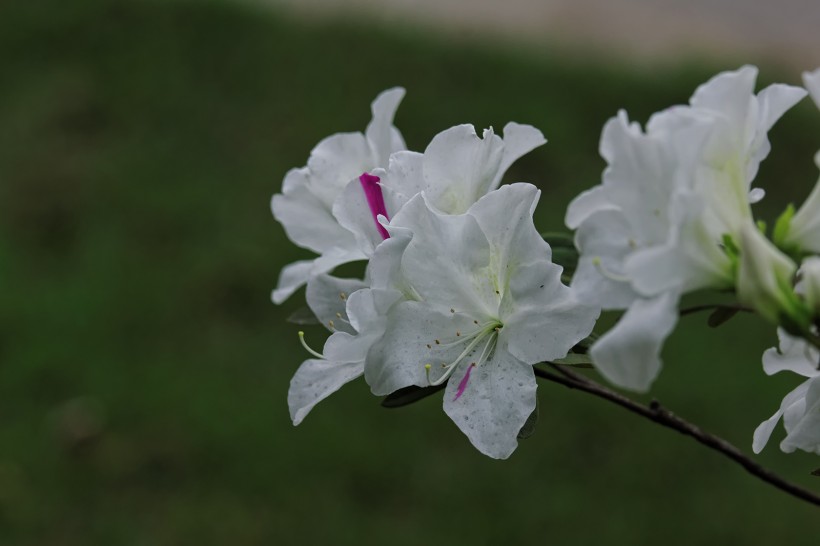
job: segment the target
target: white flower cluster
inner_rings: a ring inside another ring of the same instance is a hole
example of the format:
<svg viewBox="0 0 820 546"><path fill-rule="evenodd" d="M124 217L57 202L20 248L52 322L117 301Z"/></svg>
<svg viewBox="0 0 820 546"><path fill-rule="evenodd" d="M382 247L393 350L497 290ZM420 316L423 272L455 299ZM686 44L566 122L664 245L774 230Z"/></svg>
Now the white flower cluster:
<svg viewBox="0 0 820 546"><path fill-rule="evenodd" d="M599 150L608 164L600 185L579 195L569 206L565 224L574 231L579 263L569 288L561 282L562 268L551 261L551 249L533 225L533 212L541 192L526 182L500 186L502 176L515 160L546 142L539 130L523 124L507 123L501 138L488 128L480 138L471 124L456 126L435 136L422 154L408 151L392 119L405 91L395 88L380 94L372 104L373 118L364 133L335 134L317 144L304 167L290 171L272 202L273 214L296 244L320 254L317 258L285 267L272 299L279 304L305 283L308 307L332 333L320 353L305 346L315 358L304 361L291 382L288 398L293 423L298 425L314 405L362 374L375 395L388 395L409 387L445 386L444 410L483 454L506 459L516 447L518 434L536 407L534 364L560 359L591 333L600 310L626 310L618 323L594 343L589 352L596 369L614 385L645 392L661 369L660 348L677 323L680 296L704 288L736 291L739 301L781 327L781 351L769 350L763 359L766 373L789 369L810 379L786 397L780 410L755 431L754 449L759 452L782 415L789 435L780 447L820 452L820 380L817 325L820 312L820 232L820 182L799 211L789 208L775 226L771 242L753 216L750 205L763 197L763 190L751 188L759 166L770 150L767 132L807 91L778 83L755 94L755 67L720 74L698 88L688 103L654 114L643 130L622 112L605 124ZM340 279L330 274L337 265L367 259L365 279ZM804 75L805 85L820 106L820 70Z"/></svg>

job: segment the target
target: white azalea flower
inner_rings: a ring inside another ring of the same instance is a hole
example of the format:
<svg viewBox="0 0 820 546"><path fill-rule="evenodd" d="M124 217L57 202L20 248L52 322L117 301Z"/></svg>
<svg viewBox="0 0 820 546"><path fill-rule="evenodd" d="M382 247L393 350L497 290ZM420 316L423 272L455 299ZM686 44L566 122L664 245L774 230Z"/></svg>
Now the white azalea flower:
<svg viewBox="0 0 820 546"><path fill-rule="evenodd" d="M801 262L800 273L800 282L799 284L807 306L816 316L820 316L820 257L816 256L810 256Z"/></svg>
<svg viewBox="0 0 820 546"><path fill-rule="evenodd" d="M532 126L510 122L504 128L502 139L491 128L485 130L482 139L477 135L474 126L468 124L456 126L441 132L433 138L423 154L409 151L402 151L392 154L386 169L378 169L360 179L351 181L334 204L333 212L339 223L354 234L363 253L369 256L380 242L389 236L377 219L380 214L389 220L414 196L424 190L428 202L441 212L448 214L461 214L486 193L497 188L505 172L515 160L546 142L541 132Z"/></svg>
<svg viewBox="0 0 820 546"><path fill-rule="evenodd" d="M533 363L560 358L592 330L598 310L578 305L568 288L560 283L561 268L550 262L550 249L536 231L531 216L540 192L529 183L505 186L482 197L462 215L446 215L426 202L423 193L410 200L393 219L387 230L408 229L413 235L402 257L399 271L409 298L394 305L387 314L385 335L372 348L366 360L365 377L375 395L386 395L404 387L435 385L448 381L444 397L444 410L480 451L494 458L507 458L517 446L516 436L536 405L536 382L532 367Z"/></svg>
<svg viewBox="0 0 820 546"><path fill-rule="evenodd" d="M289 238L297 245L320 254L317 259L299 261L285 267L281 273L278 285L272 296L273 301L280 304L312 277L329 271L340 264L367 258L361 249L354 234L340 224L332 212L334 202L351 180L355 180L379 167L386 167L391 153L405 149L405 144L399 132L392 124L395 111L405 92L403 88L393 88L380 94L371 105L373 117L364 133L339 133L322 140L311 152L307 166L288 172L283 183L282 193L273 196L271 206L274 217L283 225Z"/></svg>
<svg viewBox="0 0 820 546"><path fill-rule="evenodd" d="M780 350L770 349L765 352L763 358L764 370L769 376L787 369L808 379L786 396L777 412L769 419L760 424L754 432L753 449L754 453L760 453L767 443L776 425L782 418L788 436L779 444L782 451L789 453L799 449L820 455L820 367L820 353L816 348L809 345L803 340L789 336L782 330L778 330Z"/></svg>
<svg viewBox="0 0 820 546"><path fill-rule="evenodd" d="M762 197L761 191L750 188L760 162L769 153L768 130L784 112L805 95L804 89L775 84L753 95L757 69L747 66L737 71L721 73L697 89L688 106L678 106L651 116L645 133L622 112L606 124L601 139L601 154L608 163L602 184L578 196L567 209L566 224L576 231L576 244L581 254L572 286L582 301L609 309L625 309L637 304L662 320L643 323L640 311L627 312L624 327L616 328L601 337L591 352L598 370L613 383L635 390L646 390L660 369L660 347L673 328L679 295L705 287L726 288L734 287L736 258L727 247L737 245L743 226L752 222L750 203ZM624 356L639 345L632 371L626 372Z"/></svg>
<svg viewBox="0 0 820 546"><path fill-rule="evenodd" d="M291 380L288 396L288 404L294 425L298 425L316 404L341 388L345 384L363 375L365 358L372 344L379 339L384 331L384 315L392 305L403 297L401 278L396 273L401 256L409 240L409 236L398 236L380 246L368 265L366 281L341 279L322 274L309 280L306 293L308 304L319 320L333 333L326 341L321 354L307 346L300 331L300 337L305 347L315 358L304 361Z"/></svg>

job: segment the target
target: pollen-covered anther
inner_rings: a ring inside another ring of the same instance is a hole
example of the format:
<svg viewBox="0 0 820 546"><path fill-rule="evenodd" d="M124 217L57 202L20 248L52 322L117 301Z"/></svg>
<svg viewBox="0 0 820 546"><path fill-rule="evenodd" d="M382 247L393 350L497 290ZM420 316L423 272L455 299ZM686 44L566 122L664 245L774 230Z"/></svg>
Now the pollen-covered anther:
<svg viewBox="0 0 820 546"><path fill-rule="evenodd" d="M342 301L346 301L347 297L346 293L342 292L340 292L340 298Z"/></svg>
<svg viewBox="0 0 820 546"><path fill-rule="evenodd" d="M458 337L462 336L461 335L460 331L456 331L456 336Z"/></svg>
<svg viewBox="0 0 820 546"><path fill-rule="evenodd" d="M328 326L332 329L335 329L334 321L333 320L329 320L328 322Z"/></svg>

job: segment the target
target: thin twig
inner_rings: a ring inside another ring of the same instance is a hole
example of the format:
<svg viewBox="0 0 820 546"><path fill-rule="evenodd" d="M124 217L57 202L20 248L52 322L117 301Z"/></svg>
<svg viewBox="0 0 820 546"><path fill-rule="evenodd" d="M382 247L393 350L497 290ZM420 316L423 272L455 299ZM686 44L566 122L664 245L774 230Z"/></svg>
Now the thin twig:
<svg viewBox="0 0 820 546"><path fill-rule="evenodd" d="M670 428L693 438L699 442L719 452L742 466L750 473L758 478L791 495L820 507L820 496L787 481L754 461L730 443L701 429L695 425L684 420L663 407L655 399L647 406L634 401L590 379L572 372L565 367L549 364L554 370L558 371L560 375L535 367L535 374L544 379L586 392L613 403L663 426Z"/></svg>

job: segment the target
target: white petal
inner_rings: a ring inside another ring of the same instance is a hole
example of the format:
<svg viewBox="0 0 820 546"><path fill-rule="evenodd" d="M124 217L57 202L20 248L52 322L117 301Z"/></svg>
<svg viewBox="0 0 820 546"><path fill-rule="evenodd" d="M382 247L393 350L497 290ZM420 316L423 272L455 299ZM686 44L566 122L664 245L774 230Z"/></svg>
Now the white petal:
<svg viewBox="0 0 820 546"><path fill-rule="evenodd" d="M662 366L660 354L663 343L674 327L678 319L677 305L678 295L674 293L666 293L651 299L638 299L629 308L615 327L604 334L591 348L590 354L597 369L607 380L621 387L640 392L645 392L657 376Z"/></svg>
<svg viewBox="0 0 820 546"><path fill-rule="evenodd" d="M633 252L636 245L631 227L621 211L613 210L602 210L594 214L582 223L575 235L575 244L580 253L579 261L571 283L572 288L578 300L587 304L599 306L605 309L623 309L629 306L637 296L624 272L623 264L626 256Z"/></svg>
<svg viewBox="0 0 820 546"><path fill-rule="evenodd" d="M499 272L499 284L505 287L508 278L519 264L525 264L551 259L551 249L540 235L533 223L533 213L541 193L535 186L524 182L504 186L487 194L477 201L468 211L476 220L487 238L492 250L495 266Z"/></svg>
<svg viewBox="0 0 820 546"><path fill-rule="evenodd" d="M293 424L298 425L316 404L337 390L346 383L362 375L363 367L363 362L332 362L325 360L306 360L300 367L292 379L288 393L288 403Z"/></svg>
<svg viewBox="0 0 820 546"><path fill-rule="evenodd" d="M330 210L336 198L351 180L379 166L376 161L366 138L360 133L339 133L326 138L319 143L312 151L308 161L308 168L311 174L309 181L312 193L321 199L328 210Z"/></svg>
<svg viewBox="0 0 820 546"><path fill-rule="evenodd" d="M399 151L390 156L389 163L385 177L381 180L386 207L389 214L394 215L400 210L403 205L425 188L425 182L423 174L424 155L416 152L406 151Z"/></svg>
<svg viewBox="0 0 820 546"><path fill-rule="evenodd" d="M804 72L802 76L804 84L816 105L820 108L820 68L819 68L811 72Z"/></svg>
<svg viewBox="0 0 820 546"><path fill-rule="evenodd" d="M784 398L777 412L767 420L760 424L754 432L753 441L753 451L758 454L766 445L774 429L778 422L784 414L795 406L795 404L803 403L807 392L810 381L806 381L788 394Z"/></svg>
<svg viewBox="0 0 820 546"><path fill-rule="evenodd" d="M600 185L585 191L580 194L569 204L565 218L565 223L569 229L576 229L589 217L596 212L608 210L619 210L618 206L611 200L608 189Z"/></svg>
<svg viewBox="0 0 820 546"><path fill-rule="evenodd" d="M406 148L399 132L393 126L393 119L398 106L405 94L405 90L400 87L395 87L379 94L371 105L372 119L368 125L365 134L374 152L375 166L386 167L391 153Z"/></svg>
<svg viewBox="0 0 820 546"><path fill-rule="evenodd" d="M501 179L511 165L519 158L547 142L541 131L532 126L510 122L505 125L503 132L503 137L504 149L502 159L495 177L489 188L491 190L498 188Z"/></svg>
<svg viewBox="0 0 820 546"><path fill-rule="evenodd" d="M444 410L477 449L486 455L498 459L507 459L517 447L517 435L536 405L536 392L537 386L532 367L517 360L499 345L492 360L474 368L462 395L455 400L459 385L470 365L461 366L449 381L444 396Z"/></svg>
<svg viewBox="0 0 820 546"><path fill-rule="evenodd" d="M759 454L769 441L771 435L782 416L782 410L779 410L769 418L761 423L755 430L753 434L753 438L752 449L755 454Z"/></svg>
<svg viewBox="0 0 820 546"><path fill-rule="evenodd" d="M280 275L278 284L272 295L273 303L280 304L302 286L308 282L310 278L330 271L342 264L367 258L357 249L333 248L314 260L297 261L284 267Z"/></svg>
<svg viewBox="0 0 820 546"><path fill-rule="evenodd" d="M757 124L750 147L751 155L747 175L748 180L754 179L757 173L758 164L767 157L771 147L767 136L768 132L784 113L808 94L803 88L782 84L773 84L762 90L757 96Z"/></svg>
<svg viewBox="0 0 820 546"><path fill-rule="evenodd" d="M523 362L532 364L564 357L575 344L585 338L592 330L599 313L598 309L581 305L573 296L571 290L560 282L560 267L546 261L520 267L511 279L510 294L514 302L511 306L513 314L503 319L504 323L500 338L506 341L510 353Z"/></svg>
<svg viewBox="0 0 820 546"><path fill-rule="evenodd" d="M347 298L355 292L368 286L362 281L357 279L344 279L325 274L321 274L309 280L307 284L306 299L309 307L324 326L333 330L355 333L354 329L349 323L346 310Z"/></svg>
<svg viewBox="0 0 820 546"><path fill-rule="evenodd" d="M806 377L812 377L820 375L817 365L820 360L820 355L817 350L802 339L790 336L783 329L778 329L778 334L780 351L774 348L766 350L763 356L763 366L765 374L770 375L783 371L790 371Z"/></svg>
<svg viewBox="0 0 820 546"><path fill-rule="evenodd" d="M794 86L782 84L773 84L760 91L757 96L758 104L758 124L757 128L758 134L764 136L773 126L786 112L807 95L807 91L802 88Z"/></svg>
<svg viewBox="0 0 820 546"><path fill-rule="evenodd" d="M478 137L472 125L459 125L446 130L435 136L425 150L424 175L427 185L425 192L430 203L442 212L449 214L462 214L475 202L489 191L500 167L504 151L503 140L489 130L485 131L483 139Z"/></svg>
<svg viewBox="0 0 820 546"><path fill-rule="evenodd" d="M351 246L354 242L352 233L340 227L338 223L322 200L312 193L308 183L308 169L293 169L287 173L283 185L283 193L274 195L271 202L271 207L274 217L283 225L289 238L299 246L321 253L335 246Z"/></svg>
<svg viewBox="0 0 820 546"><path fill-rule="evenodd" d="M690 100L690 104L695 107L708 109L720 113L727 118L732 126L744 127L747 121L747 113L752 96L758 71L756 67L747 65L735 71L722 72L697 88Z"/></svg>
<svg viewBox="0 0 820 546"><path fill-rule="evenodd" d="M383 239L378 230L376 221L369 206L359 178L351 180L337 198L333 205L333 214L340 225L354 235L358 246L365 255L370 256L378 245ZM382 177L384 172L378 169L371 172L376 176Z"/></svg>
<svg viewBox="0 0 820 546"><path fill-rule="evenodd" d="M283 303L286 299L308 281L315 260L304 260L295 262L285 266L281 271L277 287L272 294L272 301L277 304Z"/></svg>
<svg viewBox="0 0 820 546"><path fill-rule="evenodd" d="M434 303L441 302L442 307L454 307L460 312L470 312L492 314L497 306L497 297L486 270L490 262L490 246L485 235L474 217L468 214L457 216L443 215L429 209L422 194L407 203L390 224L410 229L414 235L403 254L402 269L407 280L424 300Z"/></svg>
<svg viewBox="0 0 820 546"><path fill-rule="evenodd" d="M820 454L820 378L815 378L808 381L808 387L805 399L805 408L800 420L792 427L787 426L788 434L780 445L781 450L788 453L798 449L813 453Z"/></svg>
<svg viewBox="0 0 820 546"><path fill-rule="evenodd" d="M425 386L429 384L425 364L431 364L431 377L436 380L442 373L441 365L454 362L466 347L466 343L454 344L459 339L455 332L461 332L463 337L474 327L473 320L468 314L440 311L425 303L415 302L401 302L394 306L388 315L384 336L373 346L367 356L364 377L375 395L386 395L409 385Z"/></svg>

